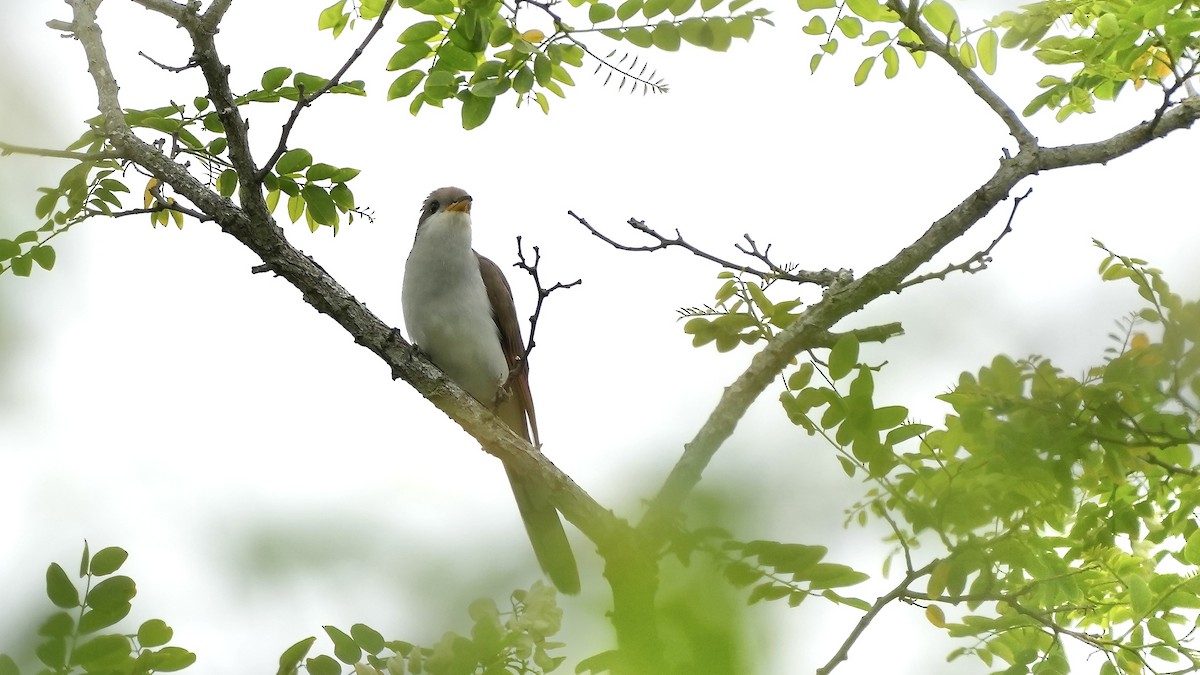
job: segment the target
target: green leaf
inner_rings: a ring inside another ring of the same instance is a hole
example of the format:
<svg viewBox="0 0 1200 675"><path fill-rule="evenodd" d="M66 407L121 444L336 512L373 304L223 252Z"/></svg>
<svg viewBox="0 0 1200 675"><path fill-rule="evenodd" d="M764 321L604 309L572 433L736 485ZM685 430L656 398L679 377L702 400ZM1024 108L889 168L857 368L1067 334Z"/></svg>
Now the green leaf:
<svg viewBox="0 0 1200 675"><path fill-rule="evenodd" d="M807 386L815 372L815 368L811 362L806 361L800 365L799 369L788 377L787 384L789 390L796 391L801 390Z"/></svg>
<svg viewBox="0 0 1200 675"><path fill-rule="evenodd" d="M215 184L218 193L227 198L232 196L236 190L238 183L238 175L234 169L229 168L224 170L218 177Z"/></svg>
<svg viewBox="0 0 1200 675"><path fill-rule="evenodd" d="M337 167L324 163L316 163L309 167L305 174L305 178L309 181L314 182L332 178L338 171Z"/></svg>
<svg viewBox="0 0 1200 675"><path fill-rule="evenodd" d="M647 19L651 19L669 9L674 0L645 0L642 9L642 13Z"/></svg>
<svg viewBox="0 0 1200 675"><path fill-rule="evenodd" d="M21 246L12 241L7 239L0 239L0 261L7 260L21 254Z"/></svg>
<svg viewBox="0 0 1200 675"><path fill-rule="evenodd" d="M1150 611L1154 603L1154 596L1146 579L1142 575L1134 574L1128 580L1128 588L1130 600L1130 605L1134 612L1139 615L1144 615Z"/></svg>
<svg viewBox="0 0 1200 675"><path fill-rule="evenodd" d="M341 211L347 212L353 209L355 205L354 197L352 192L344 183L337 183L330 190L330 196Z"/></svg>
<svg viewBox="0 0 1200 675"><path fill-rule="evenodd" d="M173 635L173 630L163 621L159 619L151 619L142 623L137 632L137 636L138 644L143 648L153 648L167 644L171 639Z"/></svg>
<svg viewBox="0 0 1200 675"><path fill-rule="evenodd" d="M364 624L358 623L351 627L350 634L357 645L369 654L377 654L385 648L385 640L379 632Z"/></svg>
<svg viewBox="0 0 1200 675"><path fill-rule="evenodd" d="M320 655L306 661L306 667L310 675L340 675L341 671L341 666L332 658L326 655Z"/></svg>
<svg viewBox="0 0 1200 675"><path fill-rule="evenodd" d="M109 665L119 662L122 657L128 657L132 650L128 639L120 635L100 635L76 647L71 656L71 663L83 666L87 671L100 670Z"/></svg>
<svg viewBox="0 0 1200 675"><path fill-rule="evenodd" d="M306 168L312 164L312 156L310 152L302 148L298 148L288 151L283 154L278 161L275 168L278 174L287 174L296 173Z"/></svg>
<svg viewBox="0 0 1200 675"><path fill-rule="evenodd" d="M362 653L361 649L351 636L335 627L326 625L322 627L334 645L334 653L337 659L347 664L352 665L360 660Z"/></svg>
<svg viewBox="0 0 1200 675"><path fill-rule="evenodd" d="M130 603L126 602L114 606L101 609L90 609L81 616L78 628L79 634L88 634L96 632L114 625L127 617L132 608Z"/></svg>
<svg viewBox="0 0 1200 675"><path fill-rule="evenodd" d="M128 557L127 553L123 548L115 547L107 547L99 551L92 557L89 568L91 573L96 576L106 576L118 570Z"/></svg>
<svg viewBox="0 0 1200 675"><path fill-rule="evenodd" d="M286 67L277 67L268 70L263 73L261 80L261 86L264 91L272 91L278 89L294 71L290 68Z"/></svg>
<svg viewBox="0 0 1200 675"><path fill-rule="evenodd" d="M594 24L600 23L608 20L614 17L617 13L616 9L604 3L596 3L591 5L588 15L589 20Z"/></svg>
<svg viewBox="0 0 1200 675"><path fill-rule="evenodd" d="M836 3L836 0L798 0L798 5L801 10L806 11L813 11L819 9L827 9L835 7Z"/></svg>
<svg viewBox="0 0 1200 675"><path fill-rule="evenodd" d="M496 99L492 97L477 96L469 92L464 92L461 96L463 102L461 118L463 128L469 130L477 128L487 120L494 105Z"/></svg>
<svg viewBox="0 0 1200 675"><path fill-rule="evenodd" d="M873 429L878 431L889 430L897 427L908 417L908 409L903 406L884 406L886 407L877 408L872 411L871 421Z"/></svg>
<svg viewBox="0 0 1200 675"><path fill-rule="evenodd" d="M507 78L486 79L471 86L471 93L476 96L488 98L494 98L502 95L510 89L511 85L511 81Z"/></svg>
<svg viewBox="0 0 1200 675"><path fill-rule="evenodd" d="M318 18L318 29L323 30L333 28L341 22L344 15L343 10L346 0L338 0L337 2L321 11Z"/></svg>
<svg viewBox="0 0 1200 675"><path fill-rule="evenodd" d="M75 630L75 622L71 615L64 611L53 613L38 629L37 634L44 637L64 638L70 636Z"/></svg>
<svg viewBox="0 0 1200 675"><path fill-rule="evenodd" d="M338 223L339 217L335 202L325 188L309 183L302 186L301 195L307 207L307 211L318 224L332 227Z"/></svg>
<svg viewBox="0 0 1200 675"><path fill-rule="evenodd" d="M858 363L859 345L857 337L851 333L841 337L831 350L829 358L829 377L835 381L847 377Z"/></svg>
<svg viewBox="0 0 1200 675"><path fill-rule="evenodd" d="M336 183L344 183L349 181L356 177L361 171L360 169L347 167L344 167L337 170L330 178L331 182Z"/></svg>
<svg viewBox="0 0 1200 675"><path fill-rule="evenodd" d="M648 48L653 45L653 39L650 31L643 27L639 26L627 28L622 31L622 37L627 41L639 47Z"/></svg>
<svg viewBox="0 0 1200 675"><path fill-rule="evenodd" d="M416 23L409 26L398 36L397 42L404 44L415 43L423 43L440 34L443 30L443 26L439 21L433 20L429 20Z"/></svg>
<svg viewBox="0 0 1200 675"><path fill-rule="evenodd" d="M815 36L824 35L828 32L824 19L818 15L814 15L806 26L801 30L806 34Z"/></svg>
<svg viewBox="0 0 1200 675"><path fill-rule="evenodd" d="M921 15L937 31L949 37L959 26L957 14L953 7L945 0L931 0L921 9Z"/></svg>
<svg viewBox="0 0 1200 675"><path fill-rule="evenodd" d="M1200 528L1188 536L1183 551L1183 557L1186 562L1194 566L1200 566Z"/></svg>
<svg viewBox="0 0 1200 675"><path fill-rule="evenodd" d="M0 675L20 675L20 671L14 660L6 654L0 654Z"/></svg>
<svg viewBox="0 0 1200 675"><path fill-rule="evenodd" d="M387 100L392 100L408 96L425 77L425 72L415 69L406 72L395 79L389 88L387 95Z"/></svg>
<svg viewBox="0 0 1200 675"><path fill-rule="evenodd" d="M63 608L73 608L81 605L78 591L62 567L56 563L52 563L48 568L46 574L46 588L47 596L55 606ZM17 272L14 260L14 274Z"/></svg>
<svg viewBox="0 0 1200 675"><path fill-rule="evenodd" d="M862 35L862 23L859 18L852 16L845 16L837 20L835 24L840 31L848 38L853 39L857 38Z"/></svg>
<svg viewBox="0 0 1200 675"><path fill-rule="evenodd" d="M626 0L616 9L616 17L623 22L627 20L639 12L642 8L643 4L643 0Z"/></svg>
<svg viewBox="0 0 1200 675"><path fill-rule="evenodd" d="M899 66L899 58L897 53L892 45L888 45L882 50L882 55L885 65L884 76L888 79L894 78L898 74Z"/></svg>
<svg viewBox="0 0 1200 675"><path fill-rule="evenodd" d="M979 37L976 44L976 49L980 64L985 72L990 75L995 73L997 65L997 56L999 41L997 34L994 30L988 30Z"/></svg>
<svg viewBox="0 0 1200 675"><path fill-rule="evenodd" d="M681 40L678 29L670 22L663 21L658 23L651 32L651 35L654 46L665 51L676 51L680 48Z"/></svg>
<svg viewBox="0 0 1200 675"><path fill-rule="evenodd" d="M400 70L409 68L428 56L434 52L432 48L428 43L410 43L394 53L386 66L386 70L391 71Z"/></svg>
<svg viewBox="0 0 1200 675"><path fill-rule="evenodd" d="M277 675L293 675L297 670L301 662L306 656L316 640L316 637L308 637L296 643L283 652L279 660L279 667L277 671Z"/></svg>
<svg viewBox="0 0 1200 675"><path fill-rule="evenodd" d="M853 81L855 86L859 86L865 83L876 60L874 55L863 60L855 73Z"/></svg>
<svg viewBox="0 0 1200 675"><path fill-rule="evenodd" d="M172 672L185 669L195 663L196 655L188 650L178 647L165 647L156 651L144 653L144 665L154 672Z"/></svg>
<svg viewBox="0 0 1200 675"><path fill-rule="evenodd" d="M712 37L711 43L707 45L709 49L716 51L727 51L731 44L732 35L727 22L723 18L715 17L707 20L707 27L711 31Z"/></svg>
<svg viewBox="0 0 1200 675"><path fill-rule="evenodd" d="M119 607L129 602L136 594L136 583L128 576L121 575L108 578L93 586L88 593L86 599L87 606L97 609L106 609Z"/></svg>

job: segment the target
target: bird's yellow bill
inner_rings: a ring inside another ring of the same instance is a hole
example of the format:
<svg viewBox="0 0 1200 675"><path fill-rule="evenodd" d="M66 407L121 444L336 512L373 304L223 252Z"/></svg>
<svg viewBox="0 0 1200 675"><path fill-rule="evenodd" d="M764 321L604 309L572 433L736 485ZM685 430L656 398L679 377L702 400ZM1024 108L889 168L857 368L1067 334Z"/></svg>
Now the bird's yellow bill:
<svg viewBox="0 0 1200 675"><path fill-rule="evenodd" d="M472 201L470 198L466 198L452 204L446 208L447 211L452 212L458 212L469 213L470 211Z"/></svg>

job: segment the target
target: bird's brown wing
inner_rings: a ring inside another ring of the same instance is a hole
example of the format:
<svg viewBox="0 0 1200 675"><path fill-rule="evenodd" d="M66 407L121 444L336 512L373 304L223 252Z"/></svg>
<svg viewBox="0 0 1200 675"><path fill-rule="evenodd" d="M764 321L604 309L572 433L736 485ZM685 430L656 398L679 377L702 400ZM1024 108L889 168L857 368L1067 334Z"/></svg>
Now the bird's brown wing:
<svg viewBox="0 0 1200 675"><path fill-rule="evenodd" d="M494 315L510 374L507 385L510 396L515 401L520 413L519 419L505 420L514 431L531 441L536 448L540 444L535 411L528 380L528 364L524 361L525 349L511 289L502 271L493 261L476 253L482 277Z"/></svg>

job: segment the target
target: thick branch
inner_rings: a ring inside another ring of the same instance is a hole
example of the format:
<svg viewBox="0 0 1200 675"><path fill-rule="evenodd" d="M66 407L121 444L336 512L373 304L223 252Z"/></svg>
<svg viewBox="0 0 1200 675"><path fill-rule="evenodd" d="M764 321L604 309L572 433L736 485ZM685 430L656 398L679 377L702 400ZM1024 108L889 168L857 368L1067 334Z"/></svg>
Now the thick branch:
<svg viewBox="0 0 1200 675"><path fill-rule="evenodd" d="M379 356L391 369L394 378L403 379L476 438L488 451L547 488L564 516L600 546L628 540L619 521L524 440L518 437L476 400L448 379L413 347L362 305L317 263L287 242L281 229L268 216L256 218L202 184L184 168L135 135L125 122L116 97L117 85L110 68L91 0L70 0L75 13L76 32L85 51L105 119L105 130L120 156L144 167L213 219L226 232L257 254L270 269L300 290L305 300L320 312L331 317L361 344ZM224 80L214 53L198 60L204 65L206 77L215 76L214 97L228 95L228 83ZM244 133L229 136L231 154L250 159ZM213 47L210 40L196 49ZM242 146L234 150L235 137Z"/></svg>
<svg viewBox="0 0 1200 675"><path fill-rule="evenodd" d="M749 367L724 391L717 406L689 443L637 527L653 539L662 538L714 454L729 437L748 408L800 352L817 346L818 337L846 316L861 309L879 296L893 291L922 264L966 232L1006 198L1018 183L1039 171L1107 162L1129 153L1176 130L1190 127L1200 116L1200 98L1191 97L1163 115L1156 125L1145 122L1102 141L1071 146L1022 149L1015 157L1002 159L994 175L935 223L913 243L859 279L829 289L824 297L754 356Z"/></svg>

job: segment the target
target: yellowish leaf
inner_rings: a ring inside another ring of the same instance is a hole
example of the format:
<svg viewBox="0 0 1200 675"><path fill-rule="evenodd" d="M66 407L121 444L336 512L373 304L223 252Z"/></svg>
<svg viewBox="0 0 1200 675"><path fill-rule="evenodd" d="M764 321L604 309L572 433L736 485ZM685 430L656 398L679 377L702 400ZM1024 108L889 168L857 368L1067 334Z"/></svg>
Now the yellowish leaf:
<svg viewBox="0 0 1200 675"><path fill-rule="evenodd" d="M543 31L536 29L531 29L522 33L521 37L528 42L533 43L539 43L544 40L546 36Z"/></svg>
<svg viewBox="0 0 1200 675"><path fill-rule="evenodd" d="M152 192L159 184L160 182L157 178L151 177L147 182L144 194L144 208L150 208L151 204L156 200Z"/></svg>
<svg viewBox="0 0 1200 675"><path fill-rule="evenodd" d="M925 616L930 623L936 627L940 628L944 628L946 624L943 610L938 605L928 605L925 610Z"/></svg>

